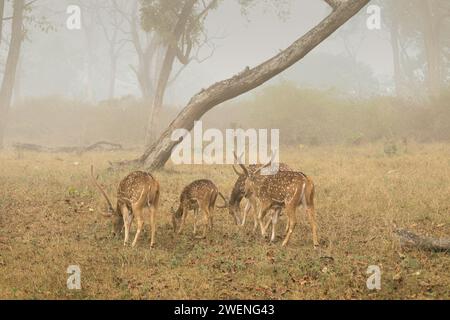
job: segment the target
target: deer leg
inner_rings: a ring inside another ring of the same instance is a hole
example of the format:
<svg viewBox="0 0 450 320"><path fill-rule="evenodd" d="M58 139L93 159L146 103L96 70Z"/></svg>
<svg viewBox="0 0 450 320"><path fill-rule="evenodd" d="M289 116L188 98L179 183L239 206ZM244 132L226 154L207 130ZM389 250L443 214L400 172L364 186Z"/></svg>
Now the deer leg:
<svg viewBox="0 0 450 320"><path fill-rule="evenodd" d="M272 232L270 242L272 242L272 244L275 240L276 224L277 226L279 216L281 209L275 209L273 213L272 214Z"/></svg>
<svg viewBox="0 0 450 320"><path fill-rule="evenodd" d="M241 226L245 226L245 224L248 212L249 212L252 207L250 202L247 198L246 203L244 210L243 217L241 224Z"/></svg>
<svg viewBox="0 0 450 320"><path fill-rule="evenodd" d="M249 199L248 199L250 206L249 211L252 210L252 212L254 220L253 232L255 233L257 230L259 224L260 226L260 218L259 218L261 214L261 207L260 203L256 201L256 200L253 196Z"/></svg>
<svg viewBox="0 0 450 320"><path fill-rule="evenodd" d="M209 231L212 231L213 229L214 223L213 219L214 213L214 205L213 207L209 207L208 210L209 216L208 223Z"/></svg>
<svg viewBox="0 0 450 320"><path fill-rule="evenodd" d="M253 232L254 234L257 230L259 225L258 214L260 214L256 212L256 210L255 208L254 215L254 219Z"/></svg>
<svg viewBox="0 0 450 320"><path fill-rule="evenodd" d="M142 214L142 209L138 210L136 210L137 228L137 231L134 239L132 245L132 247L135 247L138 239L141 233L143 228L144 222Z"/></svg>
<svg viewBox="0 0 450 320"><path fill-rule="evenodd" d="M156 209L155 207L151 207L149 210L150 212L150 217L151 235L151 239L150 246L151 248L154 247L155 240L156 226L156 222L155 217L156 213Z"/></svg>
<svg viewBox="0 0 450 320"><path fill-rule="evenodd" d="M267 213L270 209L270 206L264 206L264 210L262 210L263 206L261 204L261 207L259 211L258 218L259 223L261 231L262 236L264 237L266 233L266 227L267 226L263 225L264 221L265 216L266 218Z"/></svg>
<svg viewBox="0 0 450 320"><path fill-rule="evenodd" d="M319 247L319 244L317 234L317 230L316 217L314 207L310 207L308 206L307 205L306 210L311 227L312 231L313 242L314 246L315 249Z"/></svg>
<svg viewBox="0 0 450 320"><path fill-rule="evenodd" d="M124 246L126 246L128 242L129 237L129 233L131 225L132 220L130 216L130 213L127 207L125 206L124 205L121 209L124 226L124 232L125 230L124 239Z"/></svg>
<svg viewBox="0 0 450 320"><path fill-rule="evenodd" d="M285 247L289 241L293 231L297 223L295 213L295 208L286 208L286 213L288 217L289 228L284 240L282 244L283 247Z"/></svg>
<svg viewBox="0 0 450 320"><path fill-rule="evenodd" d="M286 219L286 223L284 235L286 235L288 233L289 227L289 218L287 215Z"/></svg>
<svg viewBox="0 0 450 320"><path fill-rule="evenodd" d="M264 226L262 232L262 234L265 238L267 231L267 230L270 225L272 221L272 217L269 217L269 218ZM272 216L274 214L272 211ZM271 212L272 210L272 209L270 210Z"/></svg>
<svg viewBox="0 0 450 320"><path fill-rule="evenodd" d="M210 213L208 223L208 227L209 231L212 231L213 229L213 216L210 210Z"/></svg>
<svg viewBox="0 0 450 320"><path fill-rule="evenodd" d="M183 207L183 211L181 221L179 228L177 232L177 234L181 234L183 228L185 224L186 219L188 212L188 210L185 210Z"/></svg>
<svg viewBox="0 0 450 320"><path fill-rule="evenodd" d="M199 213L199 209L197 208L195 209L194 210L194 227L193 232L194 238L197 232L197 221Z"/></svg>
<svg viewBox="0 0 450 320"><path fill-rule="evenodd" d="M208 208L204 208L202 211L204 212L204 227L203 231L202 238L206 238L207 230L209 229L210 213Z"/></svg>

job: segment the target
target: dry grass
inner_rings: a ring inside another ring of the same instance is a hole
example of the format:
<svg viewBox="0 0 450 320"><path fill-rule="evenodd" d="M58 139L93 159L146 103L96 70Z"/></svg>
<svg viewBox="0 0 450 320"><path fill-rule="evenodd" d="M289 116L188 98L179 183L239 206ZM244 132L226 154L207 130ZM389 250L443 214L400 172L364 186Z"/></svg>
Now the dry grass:
<svg viewBox="0 0 450 320"><path fill-rule="evenodd" d="M322 252L313 251L311 233L303 211L299 213L301 219L288 247L282 251L279 240L274 246L250 232L250 224L243 230L233 225L231 218L225 210L217 210L215 216L215 233L207 240L194 240L191 233L192 219L181 238L175 239L171 231L169 209L184 185L197 178L210 178L228 194L236 177L229 166L208 167L204 166L174 167L155 173L162 186L162 205L158 217L157 244L154 250L148 249L149 233L145 232L137 248L124 248L120 240L110 238L110 222L98 214L104 203L88 180L89 164L95 164L102 180L112 194L115 187L126 172L107 173L107 160L130 158L133 154L87 154L82 156L68 155L27 154L18 161L14 153L0 153L0 298L113 299L229 299L233 298L266 299L414 299L450 299L450 254L400 250L392 233L394 224L439 237L450 236L450 145L413 145L408 153L389 158L385 156L381 145L345 148L341 147L299 148L283 150L282 160L312 176L317 186L317 210ZM80 265L82 272L82 290L77 293L66 289L67 267L73 264ZM382 289L377 292L368 291L366 287L368 265L379 265L382 270ZM331 256L335 259L320 259L321 255ZM283 219L278 235L284 226Z"/></svg>

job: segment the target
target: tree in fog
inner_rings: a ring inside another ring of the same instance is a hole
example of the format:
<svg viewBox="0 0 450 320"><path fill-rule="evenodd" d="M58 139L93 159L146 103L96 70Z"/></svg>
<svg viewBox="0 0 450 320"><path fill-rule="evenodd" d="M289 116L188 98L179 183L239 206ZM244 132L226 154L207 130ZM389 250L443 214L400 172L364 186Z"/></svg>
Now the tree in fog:
<svg viewBox="0 0 450 320"><path fill-rule="evenodd" d="M3 22L4 16L5 0L0 0L0 46L2 42L3 32Z"/></svg>
<svg viewBox="0 0 450 320"><path fill-rule="evenodd" d="M217 7L219 0L200 1L194 0L144 0L142 10L142 23L143 29L147 32L155 32L160 38L164 46L164 54L157 78L156 85L150 112L146 137L146 145L150 142L155 133L156 120L160 112L164 102L164 96L174 69L174 64L177 62L184 66L190 63L195 55L195 50L208 40L204 28L204 22L209 12Z"/></svg>
<svg viewBox="0 0 450 320"><path fill-rule="evenodd" d="M210 0L206 1L190 0L142 0L141 20L143 29L148 32L156 32L159 36L164 48L164 52L156 80L156 85L147 126L146 145L150 145L153 141L155 135L158 131L156 127L158 122L159 115L164 103L164 96L171 79L176 79L180 72L185 67L192 61L202 62L214 53L213 46L209 56L203 57L199 57L199 51L204 46L211 46L210 40L207 35L205 28L205 21L209 13L219 7L223 0ZM267 0L237 0L243 11L255 4L263 2L267 2ZM280 10L284 7L281 5L287 3L291 0L272 0L271 3L279 6ZM174 71L176 64L181 64L181 69Z"/></svg>
<svg viewBox="0 0 450 320"><path fill-rule="evenodd" d="M127 43L126 40L121 37L126 20L122 14L117 11L115 3L109 0L101 2L97 8L96 14L98 23L102 30L104 37L107 42L109 58L109 72L110 70L108 89L108 100L113 99L115 95L116 80L117 74L117 67L119 56Z"/></svg>
<svg viewBox="0 0 450 320"><path fill-rule="evenodd" d="M8 3L12 4L12 17L4 17L5 13L5 6L8 2L0 0L0 16L1 20L0 35L0 40L3 36L3 24L7 21L11 21L9 36L9 43L4 36L4 45L8 46L6 61L4 67L4 71L2 80L0 84L0 150L4 145L4 139L6 127L8 123L8 115L12 102L13 94L16 98L20 98L21 80L21 64L23 42L29 38L28 33L31 27L36 28L43 32L47 32L53 28L47 20L45 16L37 16L35 12L35 7L33 7L37 0L30 0L26 3L25 0L15 0Z"/></svg>
<svg viewBox="0 0 450 320"><path fill-rule="evenodd" d="M11 35L4 73L0 89L0 148L3 148L5 130L8 119L8 113L10 108L14 87L17 67L19 60L21 47L24 37L24 32L23 25L25 4L25 0L15 0L13 3L13 15L11 21ZM2 18L2 24L3 22L3 16Z"/></svg>
<svg viewBox="0 0 450 320"><path fill-rule="evenodd" d="M131 162L132 164L145 167L150 170L163 167L169 158L172 150L180 141L172 141L172 133L178 129L192 130L195 121L200 119L205 113L220 104L258 87L295 64L332 34L362 9L371 0L324 0L332 9L331 13L317 25L287 48L268 60L252 69L248 68L231 78L219 82L193 96L186 106L162 134L157 141L147 148L141 157ZM186 0L178 17L178 21L189 20L189 14L197 1L193 0ZM185 47L174 54L183 54L189 49L190 44L183 41ZM174 42L172 36L172 45L177 46L180 42ZM185 39L182 34L178 41ZM190 26L189 22L186 26Z"/></svg>
<svg viewBox="0 0 450 320"><path fill-rule="evenodd" d="M137 65L129 64L136 78L143 99L150 102L154 94L155 86L154 82L159 68L161 57L161 42L159 36L154 32L147 32L142 29L140 23L140 8L139 4L140 0L106 0L112 3L115 11L120 14L127 24L122 28L124 40L130 44L137 59Z"/></svg>
<svg viewBox="0 0 450 320"><path fill-rule="evenodd" d="M389 29L394 65L394 80L398 96L410 95L420 89L419 84L424 83L427 89L428 96L435 97L440 95L445 80L444 76L445 72L448 48L447 40L450 36L448 25L450 18L450 6L446 0L400 0L396 1L385 1L381 2L387 13L386 23Z"/></svg>

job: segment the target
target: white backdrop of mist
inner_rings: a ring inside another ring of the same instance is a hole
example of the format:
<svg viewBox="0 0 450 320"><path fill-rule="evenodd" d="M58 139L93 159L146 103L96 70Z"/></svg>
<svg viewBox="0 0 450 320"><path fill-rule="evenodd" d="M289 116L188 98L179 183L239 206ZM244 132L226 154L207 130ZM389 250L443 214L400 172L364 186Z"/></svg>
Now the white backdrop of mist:
<svg viewBox="0 0 450 320"><path fill-rule="evenodd" d="M246 16L241 14L241 9L235 1L226 1L216 10L210 13L206 21L206 29L215 47L214 55L201 63L193 61L168 90L165 103L182 107L193 94L215 82L231 76L241 71L247 66L253 67L283 49L316 24L329 12L329 8L321 1L311 0L292 1L289 15L283 20L277 14L277 9L270 6L255 6ZM392 58L387 29L369 31L366 26L367 13L363 10L353 21L350 27L346 26L322 44L302 61L269 83L275 83L281 80L291 80L302 86L325 89L330 88L337 88L349 94L382 94L392 90ZM45 17L56 29L45 33L30 27L28 38L23 47L21 65L19 73L21 98L58 95L82 100L87 99L85 86L86 72L86 45L84 30L68 30L65 25L68 15L65 10L71 1L42 0L36 7L36 15ZM108 95L108 84L109 68L107 43L100 25L93 25L94 49L94 81L91 89L93 102L105 100ZM127 46L119 56L115 97L131 95L139 97L140 93L136 79L130 66L136 63L136 57L131 47ZM358 38L353 49L355 57L350 57L343 41L343 33L350 38ZM207 56L211 49L206 46L200 53L201 58ZM353 34L345 29L354 28ZM82 11L82 19L86 13Z"/></svg>
<svg viewBox="0 0 450 320"><path fill-rule="evenodd" d="M450 129L449 90L445 89L442 96L427 109L422 99L428 89L425 80L411 77L404 82L412 96L401 97L394 79L394 58L387 13L383 7L391 0L374 0L373 4L382 4L381 17L383 21L380 30L369 30L366 25L368 12L364 9L299 62L264 85L210 111L204 118L205 126L223 129L233 127L281 128L282 143L295 144L314 144L372 142L388 137L410 137L420 141L450 141ZM53 145L84 145L103 139L131 146L143 147L148 116L152 102L144 99L132 67L138 65L138 57L126 32L127 26L119 34L119 40L127 40L118 57L114 99L109 101L110 65L107 39L97 17L92 18L88 9L82 7L82 30L69 30L66 26L68 5L78 3L86 5L105 3L106 0L39 0L33 4L32 16L38 21L48 21L43 25L52 27L45 33L32 21L26 21L27 36L23 46L14 89L14 100L5 136L7 143L24 142ZM270 1L262 1L244 14L237 0L227 0L209 14L205 22L207 35L215 49L211 57L200 63L192 61L165 93L164 108L158 120L157 134L167 125L194 94L218 81L231 77L248 67L254 67L284 49L323 19L331 11L324 1L310 0L290 0L287 7L275 8ZM426 70L422 40L419 35L409 52L413 72ZM11 29L10 23L4 23L4 40L0 47L0 75L3 71ZM446 88L450 80L449 63L448 62L442 78ZM211 47L205 46L199 52L200 59L211 54ZM91 32L92 48L90 55L87 49L87 29ZM120 0L122 4L132 4L139 0ZM11 6L7 6L6 17L11 16ZM446 44L445 51L440 52L444 58L450 44ZM175 63L173 74L182 66Z"/></svg>

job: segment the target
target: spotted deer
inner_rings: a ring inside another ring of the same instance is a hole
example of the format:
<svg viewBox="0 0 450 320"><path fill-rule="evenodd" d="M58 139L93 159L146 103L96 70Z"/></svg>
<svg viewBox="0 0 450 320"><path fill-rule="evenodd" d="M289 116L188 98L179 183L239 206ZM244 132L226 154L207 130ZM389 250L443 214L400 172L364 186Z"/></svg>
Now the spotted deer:
<svg viewBox="0 0 450 320"><path fill-rule="evenodd" d="M217 197L220 196L226 204L223 206L216 206L219 208L224 208L228 206L225 198L212 181L204 179L194 181L185 187L181 193L179 205L176 211L172 206L172 222L174 231L179 235L182 231L189 211L194 211L194 229L193 233L195 237L197 233L197 219L200 211L202 211L204 215L204 228L201 238L205 238L208 229L212 231L213 225L213 215L216 204Z"/></svg>
<svg viewBox="0 0 450 320"><path fill-rule="evenodd" d="M275 230L281 210L285 211L287 218L286 234L282 246L286 246L297 223L296 214L297 208L301 205L305 206L308 217L311 226L314 248L318 247L317 229L314 202L314 195L315 189L313 181L303 173L294 171L280 171L273 175L262 176L260 173L262 169L270 164L270 162L254 171L248 170L242 163L240 165L246 177L244 189L246 195L253 195L258 199L259 205L259 212L257 216L261 227L262 234L265 235L267 229L270 223L272 224L272 230L271 241L275 241ZM271 218L267 224L263 225L263 220L269 211L273 211Z"/></svg>
<svg viewBox="0 0 450 320"><path fill-rule="evenodd" d="M150 247L154 247L156 227L155 216L158 209L160 193L160 186L158 181L149 173L141 171L135 171L126 176L119 184L117 192L117 198L116 207L114 208L110 199L105 191L98 182L94 175L94 169L91 165L91 176L95 185L100 191L106 200L108 207L107 212L102 214L113 219L113 235L118 235L124 229L125 233L124 240L124 245L127 245L129 238L129 234L133 218L136 217L137 223L137 230L132 244L133 248L136 244L142 231L144 223L144 214L149 214L150 218L151 234L151 238Z"/></svg>
<svg viewBox="0 0 450 320"><path fill-rule="evenodd" d="M253 214L254 222L254 226L253 231L255 232L258 226L257 211L257 198L252 194L245 194L245 181L247 177L245 173L238 171L233 165L233 170L238 176L231 193L230 198L228 205L229 212L234 219L237 225L244 226L246 222L247 214L251 211ZM279 171L293 171L288 165L283 163L279 163ZM254 172L263 166L259 164L257 165L250 165L246 167L249 172ZM240 221L241 211L241 203L244 198L248 200L247 201L243 214L242 221ZM235 158L239 161L239 160L235 154Z"/></svg>

